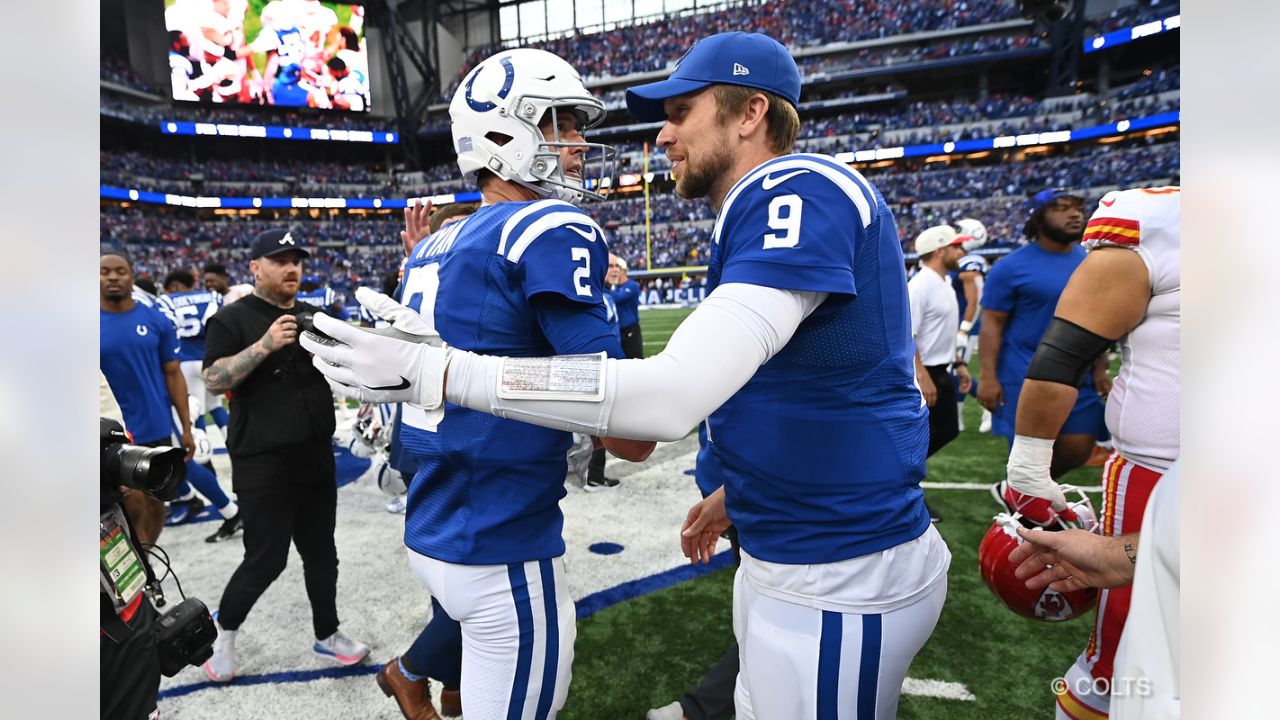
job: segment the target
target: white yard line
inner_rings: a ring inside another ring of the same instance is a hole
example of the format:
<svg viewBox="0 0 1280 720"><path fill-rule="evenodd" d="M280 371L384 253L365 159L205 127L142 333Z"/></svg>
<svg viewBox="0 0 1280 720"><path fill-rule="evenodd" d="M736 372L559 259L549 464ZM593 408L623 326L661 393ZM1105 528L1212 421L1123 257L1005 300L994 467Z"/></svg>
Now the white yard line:
<svg viewBox="0 0 1280 720"><path fill-rule="evenodd" d="M904 682L902 688L903 694L971 702L977 699L962 683L907 677Z"/></svg>
<svg viewBox="0 0 1280 720"><path fill-rule="evenodd" d="M992 484L974 483L942 482L930 482L926 481L921 483L921 487L926 490L980 490L989 492ZM1080 490L1094 493L1103 491L1101 486L1094 486L1090 487L1081 487Z"/></svg>

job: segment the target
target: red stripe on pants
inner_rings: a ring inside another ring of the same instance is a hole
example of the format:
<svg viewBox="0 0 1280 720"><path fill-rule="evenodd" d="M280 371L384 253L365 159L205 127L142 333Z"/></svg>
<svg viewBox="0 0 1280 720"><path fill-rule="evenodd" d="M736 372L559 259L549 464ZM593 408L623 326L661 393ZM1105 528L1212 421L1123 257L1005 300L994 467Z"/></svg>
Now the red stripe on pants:
<svg viewBox="0 0 1280 720"><path fill-rule="evenodd" d="M1147 503L1161 473L1145 468L1123 458L1117 453L1113 453L1102 473L1104 478L1109 477L1113 463L1121 463L1114 492L1105 498L1102 526L1111 528L1111 536L1139 532ZM1115 653L1126 621L1131 599L1131 586L1120 588L1103 590L1100 595L1098 614L1090 644L1093 663L1091 673L1094 678L1111 678Z"/></svg>

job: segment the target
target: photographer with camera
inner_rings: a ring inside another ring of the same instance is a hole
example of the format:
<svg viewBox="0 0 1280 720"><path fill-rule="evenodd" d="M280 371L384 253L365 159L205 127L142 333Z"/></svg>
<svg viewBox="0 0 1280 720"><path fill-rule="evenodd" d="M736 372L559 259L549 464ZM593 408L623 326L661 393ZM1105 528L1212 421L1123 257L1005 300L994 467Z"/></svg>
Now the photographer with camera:
<svg viewBox="0 0 1280 720"><path fill-rule="evenodd" d="M164 499L171 499L185 476L184 449L167 447L147 448L132 445L120 423L103 417L100 422L101 469L100 474L100 712L102 718L133 720L157 717L157 695L161 674L171 677L188 665L198 665L211 655L216 631L205 605L193 597L161 616L155 608L165 604L164 594L148 562L148 548L153 548L165 521Z"/></svg>
<svg viewBox="0 0 1280 720"><path fill-rule="evenodd" d="M244 558L227 583L217 614L218 636L212 657L203 667L214 682L229 682L235 675L235 637L252 606L285 568L292 541L302 558L306 591L312 607L316 654L344 666L363 662L370 648L341 634L336 607L338 561L334 537L337 495L332 438L336 427L332 394L324 378L311 364L311 356L296 343L300 325L306 325L316 310L296 302L304 259L311 256L286 229L262 231L252 242L250 268L255 280L254 293L220 309L208 322L203 375L208 389L215 393L231 392L227 445L232 465L232 479L244 524Z"/></svg>

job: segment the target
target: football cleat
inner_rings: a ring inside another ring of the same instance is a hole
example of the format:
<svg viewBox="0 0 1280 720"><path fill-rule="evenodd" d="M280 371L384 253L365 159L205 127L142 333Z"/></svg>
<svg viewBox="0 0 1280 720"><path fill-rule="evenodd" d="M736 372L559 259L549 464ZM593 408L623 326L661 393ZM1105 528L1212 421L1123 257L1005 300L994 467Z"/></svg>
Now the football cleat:
<svg viewBox="0 0 1280 720"><path fill-rule="evenodd" d="M210 543L215 543L224 541L229 539L244 526L238 511L235 516L225 519L216 532L205 538L205 542Z"/></svg>
<svg viewBox="0 0 1280 720"><path fill-rule="evenodd" d="M204 502L195 496L187 500L171 501L168 506L168 515L165 522L165 526L173 526L192 521L200 514L204 507Z"/></svg>

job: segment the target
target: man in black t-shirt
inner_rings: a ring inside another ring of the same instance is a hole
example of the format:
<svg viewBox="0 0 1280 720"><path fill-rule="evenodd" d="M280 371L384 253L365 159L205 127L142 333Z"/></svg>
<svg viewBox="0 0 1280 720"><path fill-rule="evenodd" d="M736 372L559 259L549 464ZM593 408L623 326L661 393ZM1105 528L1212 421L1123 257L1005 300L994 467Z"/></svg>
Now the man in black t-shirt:
<svg viewBox="0 0 1280 720"><path fill-rule="evenodd" d="M203 376L210 393L231 392L227 445L232 464L232 478L244 524L244 558L227 583L216 617L219 633L212 657L202 666L214 681L225 682L234 678L234 639L250 608L286 567L290 543L294 542L303 561L306 591L312 607L316 654L345 666L365 660L370 648L341 634L336 609L337 555L334 540L336 505L336 476L331 440L335 429L333 398L324 377L311 365L311 356L297 345L299 318L315 311L295 302L304 259L310 256L287 230L268 230L254 239L250 267L255 279L255 293L222 308L208 321Z"/></svg>

